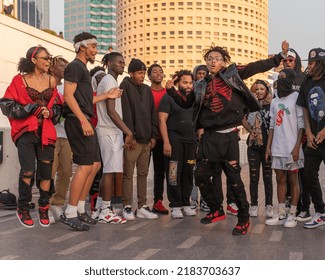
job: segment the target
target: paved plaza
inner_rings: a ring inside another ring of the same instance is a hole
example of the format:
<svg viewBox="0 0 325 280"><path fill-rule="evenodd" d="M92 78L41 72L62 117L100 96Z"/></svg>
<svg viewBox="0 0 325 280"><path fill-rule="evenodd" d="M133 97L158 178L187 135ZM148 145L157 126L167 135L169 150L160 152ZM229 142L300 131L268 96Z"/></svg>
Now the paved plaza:
<svg viewBox="0 0 325 280"><path fill-rule="evenodd" d="M233 236L231 232L237 222L237 218L230 215L223 221L207 225L200 224L200 219L206 214L200 210L195 217L173 220L170 215L160 215L158 220L136 219L123 225L99 224L92 226L89 232L76 232L60 222L55 223L48 228L41 227L38 223L36 210L32 210L31 214L35 221L35 227L31 229L21 226L16 217L14 211L0 210L0 259L31 260L59 260L63 259L72 260L163 260L257 260L325 260L325 227L313 229L304 229L302 223L292 229L287 229L282 226L265 226L264 221L264 191L260 182L259 200L259 216L251 219L251 226L246 236ZM242 169L242 175L248 195L248 164L243 164ZM149 193L148 204L152 207L152 181L148 180ZM322 165L321 172L321 183L324 194L325 188L325 169ZM274 192L274 201L276 201L276 192ZM275 175L272 180L275 182Z"/></svg>

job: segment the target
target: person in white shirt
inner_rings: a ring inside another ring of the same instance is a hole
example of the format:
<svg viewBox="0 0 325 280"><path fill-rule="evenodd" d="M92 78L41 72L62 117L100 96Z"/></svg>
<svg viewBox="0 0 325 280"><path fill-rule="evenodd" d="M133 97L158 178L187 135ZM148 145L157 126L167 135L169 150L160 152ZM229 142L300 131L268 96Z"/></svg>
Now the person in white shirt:
<svg viewBox="0 0 325 280"><path fill-rule="evenodd" d="M296 77L295 71L289 68L284 68L279 74L277 85L277 89L278 97L274 98L271 103L270 114L271 119L268 140L266 150L266 161L272 157L272 168L276 171L277 191L279 206L279 213L272 218L265 221L265 225L284 225L284 227L291 228L297 225L296 213L299 196L299 188L298 173L299 169L304 167L304 157L301 145L301 142L304 131L304 126L303 109L296 104L299 93L293 89L292 85ZM291 205L287 216L285 209L286 189L286 179L287 175L290 182L291 190Z"/></svg>

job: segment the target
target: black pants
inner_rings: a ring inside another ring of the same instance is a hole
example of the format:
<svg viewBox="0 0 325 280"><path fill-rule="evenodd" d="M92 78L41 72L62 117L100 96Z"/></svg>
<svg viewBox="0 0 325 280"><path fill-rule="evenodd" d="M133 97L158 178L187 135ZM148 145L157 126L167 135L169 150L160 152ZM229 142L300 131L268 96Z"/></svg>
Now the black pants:
<svg viewBox="0 0 325 280"><path fill-rule="evenodd" d="M325 213L324 208L324 204L322 196L322 191L320 186L319 177L319 171L320 165L325 159L325 147L319 148L313 151L310 147L306 147L305 152L305 158L303 176L304 180L303 185L308 185L308 189L314 205L315 211L321 213Z"/></svg>
<svg viewBox="0 0 325 280"><path fill-rule="evenodd" d="M175 207L190 206L190 197L193 185L193 170L195 163L196 143L191 143L171 142L172 150L172 156L169 158L165 156L165 165L167 184L167 192L168 198L170 202L169 207Z"/></svg>
<svg viewBox="0 0 325 280"><path fill-rule="evenodd" d="M154 174L154 204L159 200L163 200L164 184L165 174L164 169L164 165L163 144L163 140L161 139L156 139L156 144L153 150L152 151L153 160Z"/></svg>
<svg viewBox="0 0 325 280"><path fill-rule="evenodd" d="M245 189L244 185L241 179L240 173L241 169L239 165L239 154L238 133L235 131L228 133L217 133L214 131L205 131L200 141L195 172L194 172L196 183L199 187L203 197L212 212L216 211L222 208L223 198L222 194L221 173L224 169L227 179L235 197L235 202L238 208L238 222L245 222L249 220L249 205L247 201ZM235 162L235 164L231 164L230 162Z"/></svg>
<svg viewBox="0 0 325 280"><path fill-rule="evenodd" d="M27 132L22 135L16 142L18 153L19 160L21 168L19 176L19 183L18 192L19 190L18 207L21 209L29 209L29 204L32 199L32 188L34 183L35 165L35 158L37 162L36 178L38 181L43 180L50 180L52 171L52 165L54 157L54 145L42 146L41 140L41 136L37 136L34 132ZM42 190L39 186L40 196L38 202L40 206L46 206L49 202L50 192ZM23 180L24 178L32 180L30 184L28 184ZM39 129L38 133L41 131Z"/></svg>
<svg viewBox="0 0 325 280"><path fill-rule="evenodd" d="M258 206L258 187L260 176L260 167L262 164L262 172L264 185L265 195L265 205L273 205L272 201L273 193L272 174L271 161L266 162L265 157L265 150L261 148L248 147L247 151L249 166L250 182L250 186L251 206Z"/></svg>

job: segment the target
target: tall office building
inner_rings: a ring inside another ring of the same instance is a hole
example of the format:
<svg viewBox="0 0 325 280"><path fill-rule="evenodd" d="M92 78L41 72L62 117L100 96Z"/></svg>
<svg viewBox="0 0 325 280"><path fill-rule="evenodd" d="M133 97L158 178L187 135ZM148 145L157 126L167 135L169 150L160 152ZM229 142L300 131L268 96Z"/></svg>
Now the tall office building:
<svg viewBox="0 0 325 280"><path fill-rule="evenodd" d="M75 35L83 31L92 33L92 34L96 35L98 42L98 51L103 54L107 52L109 45L116 49L116 0L65 0L64 7L65 35L65 39L72 42Z"/></svg>
<svg viewBox="0 0 325 280"><path fill-rule="evenodd" d="M267 57L268 53L268 0L202 0L198 1L190 0L186 1L164 0L159 1L155 0L117 0L117 36L117 48L125 57L128 64L133 56L142 60L148 65L157 62L162 65L168 76L180 69L192 69L195 65L203 63L202 54L203 50L210 47L212 43L216 45L227 47L233 61L239 64L243 64Z"/></svg>
<svg viewBox="0 0 325 280"><path fill-rule="evenodd" d="M15 0L14 5L18 7L14 9L17 13L17 16L18 20L35 27L41 29L49 29L49 23L50 19L49 10L49 0Z"/></svg>

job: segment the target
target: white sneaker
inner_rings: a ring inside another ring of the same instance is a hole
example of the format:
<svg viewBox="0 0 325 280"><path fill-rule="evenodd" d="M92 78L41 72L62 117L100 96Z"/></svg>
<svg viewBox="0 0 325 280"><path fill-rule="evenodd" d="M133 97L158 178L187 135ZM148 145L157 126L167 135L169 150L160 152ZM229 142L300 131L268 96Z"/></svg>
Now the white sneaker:
<svg viewBox="0 0 325 280"><path fill-rule="evenodd" d="M127 222L127 220L126 219L119 216L115 213L109 208L105 208L107 209L103 209L100 213L98 220L99 223L104 223L119 224L123 224Z"/></svg>
<svg viewBox="0 0 325 280"><path fill-rule="evenodd" d="M91 218L95 220L98 220L101 212L101 208L99 208L95 211L92 211L91 214Z"/></svg>
<svg viewBox="0 0 325 280"><path fill-rule="evenodd" d="M51 205L50 210L52 210L48 212L51 212L54 219L56 220L60 220L60 217L63 213L62 207L60 206L55 205ZM51 222L52 224L52 221Z"/></svg>
<svg viewBox="0 0 325 280"><path fill-rule="evenodd" d="M253 217L257 217L258 215L258 206L251 206L249 212L250 216ZM273 218L273 215L272 216Z"/></svg>
<svg viewBox="0 0 325 280"><path fill-rule="evenodd" d="M284 227L288 228L292 228L296 226L297 224L297 219L295 214L289 213L287 216L286 221L285 219Z"/></svg>
<svg viewBox="0 0 325 280"><path fill-rule="evenodd" d="M49 218L50 222L50 224L54 224L55 222L55 218L51 210L49 210L48 213Z"/></svg>
<svg viewBox="0 0 325 280"><path fill-rule="evenodd" d="M307 211L301 211L297 217L297 221L301 221L302 222L311 220L311 216L309 210Z"/></svg>
<svg viewBox="0 0 325 280"><path fill-rule="evenodd" d="M286 215L283 214L279 214L270 219L267 219L265 222L266 225L284 225L284 224L286 220Z"/></svg>
<svg viewBox="0 0 325 280"><path fill-rule="evenodd" d="M158 217L158 215L152 212L151 212L150 208L146 205L144 205L139 209L138 209L136 214L138 218L155 219L159 218Z"/></svg>
<svg viewBox="0 0 325 280"><path fill-rule="evenodd" d="M274 215L273 206L271 205L267 205L265 210L265 214L266 218L272 218Z"/></svg>
<svg viewBox="0 0 325 280"><path fill-rule="evenodd" d="M171 213L172 218L177 219L181 219L183 218L183 214L181 208L182 207L173 207ZM194 211L196 210L191 209Z"/></svg>
<svg viewBox="0 0 325 280"><path fill-rule="evenodd" d="M126 220L130 221L135 220L134 213L133 215L132 209L130 205L126 205L123 209L123 216Z"/></svg>
<svg viewBox="0 0 325 280"><path fill-rule="evenodd" d="M192 206L184 206L183 208L183 212L185 216L195 216L196 214L196 212L193 208L192 210Z"/></svg>

